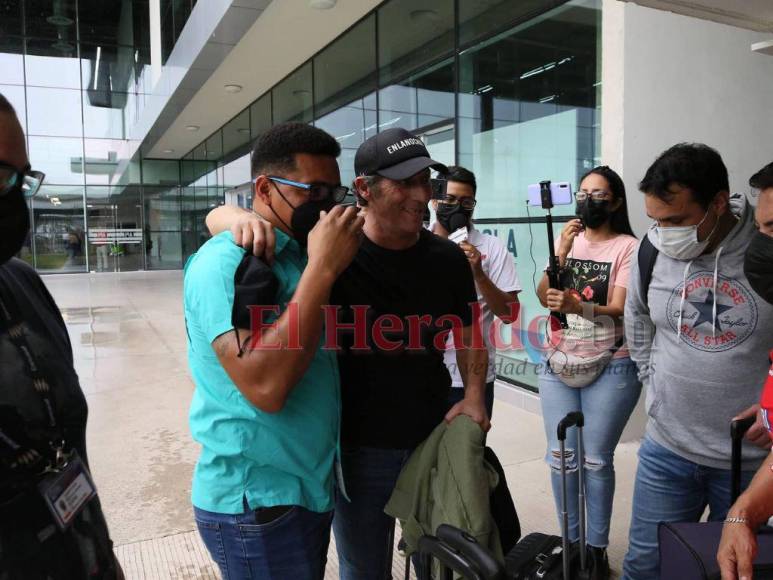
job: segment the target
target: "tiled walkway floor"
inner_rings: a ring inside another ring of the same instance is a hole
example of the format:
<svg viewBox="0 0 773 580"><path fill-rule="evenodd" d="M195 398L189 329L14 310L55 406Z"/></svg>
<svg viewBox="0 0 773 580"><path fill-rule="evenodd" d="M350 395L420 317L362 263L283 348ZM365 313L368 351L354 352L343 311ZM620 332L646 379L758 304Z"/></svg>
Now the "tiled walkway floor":
<svg viewBox="0 0 773 580"><path fill-rule="evenodd" d="M195 530L189 498L192 469L199 449L191 439L186 422L193 386L187 371L185 335L181 300L182 274L177 271L116 274L83 274L48 276L43 278L63 312L73 343L76 367L89 402L88 447L91 466L116 546L129 580L200 579L215 577L213 568ZM489 441L504 466L525 534L534 531L558 532L554 511L548 471L542 459L545 443L541 417L497 399ZM617 450L617 488L610 549L611 563L618 571L626 548L636 444L622 444ZM337 578L337 563L332 543L327 578ZM401 559L395 558L394 578L402 578Z"/></svg>

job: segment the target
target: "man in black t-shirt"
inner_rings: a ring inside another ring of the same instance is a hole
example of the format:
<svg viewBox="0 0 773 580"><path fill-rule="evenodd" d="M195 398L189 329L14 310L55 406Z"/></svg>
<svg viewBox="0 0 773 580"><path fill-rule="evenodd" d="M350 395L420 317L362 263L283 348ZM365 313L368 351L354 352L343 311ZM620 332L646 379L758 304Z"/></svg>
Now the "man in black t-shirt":
<svg viewBox="0 0 773 580"><path fill-rule="evenodd" d="M29 233L29 217L26 198L35 194L44 176L29 167L23 133L13 108L0 93L0 580L86 579L107 580L124 577L114 557L106 523L97 497L87 500L65 530L60 530L38 486L44 479L50 481L54 474L41 475L46 467L70 474L77 465L73 452L87 465L85 438L87 406L73 366L72 352L66 328L55 303L38 275L25 263L13 257L22 247ZM61 505L78 495L65 485L65 494L54 503Z"/></svg>
<svg viewBox="0 0 773 580"><path fill-rule="evenodd" d="M402 466L413 449L442 421L465 413L487 430L489 426L484 403L487 354L484 344L472 348L473 308L477 296L472 274L463 251L454 243L423 229L423 215L430 198L430 167L444 173L447 168L431 159L422 141L403 129L389 129L369 139L360 146L355 157L356 193L366 212L363 243L354 260L333 288L332 301L341 305L338 334L342 348L339 357L343 406L342 429L342 464L346 497L339 493L333 522L342 580L380 580L386 577L389 558L387 541L392 522L383 512ZM460 333L464 347L456 352L465 388L465 399L447 411L451 379L442 357L448 328ZM365 327L366 348L359 348L356 332L340 330L341 322ZM356 309L356 305L368 305L367 311Z"/></svg>
<svg viewBox="0 0 773 580"><path fill-rule="evenodd" d="M479 346L473 342L475 285L466 255L456 244L423 229L423 215L430 198L430 168L445 172L445 166L431 159L423 143L408 131L391 128L362 143L355 158L357 196L365 214L364 238L356 257L333 286L331 301L338 308L337 319L326 317L326 347L338 346L342 396L342 464L344 488L338 493L333 524L342 580L384 580L391 550L386 544L393 521L383 512L401 469L413 449L443 421L465 413L486 430L490 427L484 403L488 355L481 337ZM224 206L211 211L206 220L213 235L230 228L237 243L272 262L274 240L269 224L238 208ZM466 389L463 400L447 410L451 379L443 360L447 330L459 332L457 362Z"/></svg>

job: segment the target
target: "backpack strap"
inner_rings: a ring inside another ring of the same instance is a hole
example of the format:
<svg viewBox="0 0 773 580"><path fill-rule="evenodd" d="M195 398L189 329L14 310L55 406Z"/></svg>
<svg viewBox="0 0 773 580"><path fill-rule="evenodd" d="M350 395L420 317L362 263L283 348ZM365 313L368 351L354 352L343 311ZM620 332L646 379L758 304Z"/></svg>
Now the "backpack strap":
<svg viewBox="0 0 773 580"><path fill-rule="evenodd" d="M638 249L638 261L641 289L641 294L644 304L648 306L648 291L652 276L655 264L659 251L651 242L646 233Z"/></svg>

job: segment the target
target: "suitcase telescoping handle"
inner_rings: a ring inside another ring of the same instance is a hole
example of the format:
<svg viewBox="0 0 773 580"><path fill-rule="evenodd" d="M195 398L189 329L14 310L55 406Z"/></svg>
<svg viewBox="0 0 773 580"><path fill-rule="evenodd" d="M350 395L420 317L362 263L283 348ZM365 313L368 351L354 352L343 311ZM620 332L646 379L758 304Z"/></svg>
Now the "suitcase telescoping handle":
<svg viewBox="0 0 773 580"><path fill-rule="evenodd" d="M466 580L490 580L490 578L479 571L462 552L450 546L437 537L424 535L419 539L418 546L421 557L421 571L418 577L432 578L432 562L433 558L438 561L440 568L440 575L439 580L453 580L454 573L459 574Z"/></svg>
<svg viewBox="0 0 773 580"><path fill-rule="evenodd" d="M746 433L756 421L756 417L754 416L732 421L731 426L732 453L731 460L731 505L735 503L741 492L741 472L742 444L743 438Z"/></svg>
<svg viewBox="0 0 773 580"><path fill-rule="evenodd" d="M580 570L584 572L586 568L586 513L583 434L584 416L580 411L568 413L559 423L557 429L560 451L562 495L561 499L562 509L562 542L563 576L566 580L570 579L570 559L568 507L567 492L567 474L565 444L567 430L573 426L577 426L577 443L576 462L578 467L579 485L579 496L578 506L579 510Z"/></svg>
<svg viewBox="0 0 773 580"><path fill-rule="evenodd" d="M582 412L576 411L578 412L572 412L566 415L559 423L557 431L558 441L565 441L567 431L571 426L576 426L581 430L584 426L584 416Z"/></svg>

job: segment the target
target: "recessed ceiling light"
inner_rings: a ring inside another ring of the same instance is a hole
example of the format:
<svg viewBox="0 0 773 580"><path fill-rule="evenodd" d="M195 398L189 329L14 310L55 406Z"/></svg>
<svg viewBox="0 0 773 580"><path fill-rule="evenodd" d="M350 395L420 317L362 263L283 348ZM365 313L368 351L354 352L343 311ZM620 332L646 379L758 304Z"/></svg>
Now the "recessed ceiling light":
<svg viewBox="0 0 773 580"><path fill-rule="evenodd" d="M247 128L239 128L238 131L239 133L244 134L249 134L250 130Z"/></svg>
<svg viewBox="0 0 773 580"><path fill-rule="evenodd" d="M337 4L337 0L309 0L309 5L311 8L320 9L324 10L332 8Z"/></svg>
<svg viewBox="0 0 773 580"><path fill-rule="evenodd" d="M199 130L200 128L199 126L195 125L189 125L184 128L188 131L194 132Z"/></svg>
<svg viewBox="0 0 773 580"><path fill-rule="evenodd" d="M773 55L773 40L768 40L766 41L758 42L751 45L751 50L758 53L768 55Z"/></svg>
<svg viewBox="0 0 773 580"><path fill-rule="evenodd" d="M241 92L243 88L241 85L235 84L226 84L224 87L225 91L230 94L233 94Z"/></svg>
<svg viewBox="0 0 773 580"><path fill-rule="evenodd" d="M165 149L164 148L163 153L168 154L174 153L174 149Z"/></svg>
<svg viewBox="0 0 773 580"><path fill-rule="evenodd" d="M64 40L61 39L51 44L51 47L63 53L70 53L76 49L74 45Z"/></svg>
<svg viewBox="0 0 773 580"><path fill-rule="evenodd" d="M74 24L74 20L64 15L59 14L55 15L47 16L46 21L49 23L56 26L70 26Z"/></svg>
<svg viewBox="0 0 773 580"><path fill-rule="evenodd" d="M298 97L303 97L311 94L312 93L308 90L304 89L297 89L292 91L293 96Z"/></svg>
<svg viewBox="0 0 773 580"><path fill-rule="evenodd" d="M423 23L435 23L439 22L440 18L438 13L434 10L426 9L418 9L410 12L410 17L414 22Z"/></svg>

